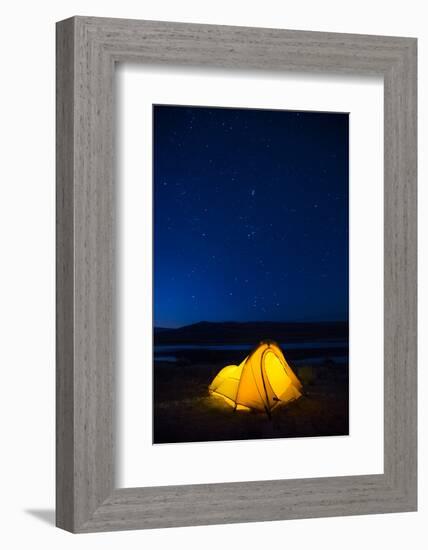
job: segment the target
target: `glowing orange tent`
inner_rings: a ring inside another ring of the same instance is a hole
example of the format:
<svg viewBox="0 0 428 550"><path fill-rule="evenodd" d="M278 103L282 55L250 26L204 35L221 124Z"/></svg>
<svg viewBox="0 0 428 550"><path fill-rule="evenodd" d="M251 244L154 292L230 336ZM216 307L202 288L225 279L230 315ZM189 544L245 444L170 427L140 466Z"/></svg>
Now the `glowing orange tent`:
<svg viewBox="0 0 428 550"><path fill-rule="evenodd" d="M261 342L257 348L238 366L232 365L224 367L216 376L209 387L210 393L221 397L237 410L245 410L254 409L264 411L270 416L270 411L280 403L286 403L299 398L301 394L302 385L288 364L282 352L277 344L273 342Z"/></svg>

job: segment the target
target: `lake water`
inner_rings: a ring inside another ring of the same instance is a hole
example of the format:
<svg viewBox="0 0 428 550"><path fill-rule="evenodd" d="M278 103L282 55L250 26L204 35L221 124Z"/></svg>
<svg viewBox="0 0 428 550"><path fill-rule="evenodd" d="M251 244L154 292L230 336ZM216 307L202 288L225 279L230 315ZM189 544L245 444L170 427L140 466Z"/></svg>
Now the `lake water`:
<svg viewBox="0 0 428 550"><path fill-rule="evenodd" d="M166 362L176 362L181 351L200 351L204 350L211 351L241 351L246 354L255 347L250 344L174 344L172 345L154 345L154 354L155 360ZM305 342L279 343L280 348L285 351L289 350L320 349L343 348L343 354L334 355L334 361L342 363L347 362L348 340L324 340L317 342ZM311 363L317 363L325 360L325 356L311 357ZM307 361L298 359L292 362L298 364Z"/></svg>

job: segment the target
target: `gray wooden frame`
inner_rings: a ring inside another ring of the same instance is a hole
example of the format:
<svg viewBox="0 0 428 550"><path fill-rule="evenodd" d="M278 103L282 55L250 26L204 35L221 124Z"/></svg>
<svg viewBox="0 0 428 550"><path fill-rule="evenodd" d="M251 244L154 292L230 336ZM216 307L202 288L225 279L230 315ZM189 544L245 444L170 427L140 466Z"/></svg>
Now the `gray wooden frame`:
<svg viewBox="0 0 428 550"><path fill-rule="evenodd" d="M417 508L416 303L416 39L390 37L112 19L76 17L57 23L57 457L57 526L73 532L84 532L272 520L375 513L413 511ZM260 71L326 71L339 73L383 75L384 81L385 282L384 349L384 474L375 475L184 486L115 489L114 483L114 363L115 216L113 100L114 63L126 61L214 67Z"/></svg>

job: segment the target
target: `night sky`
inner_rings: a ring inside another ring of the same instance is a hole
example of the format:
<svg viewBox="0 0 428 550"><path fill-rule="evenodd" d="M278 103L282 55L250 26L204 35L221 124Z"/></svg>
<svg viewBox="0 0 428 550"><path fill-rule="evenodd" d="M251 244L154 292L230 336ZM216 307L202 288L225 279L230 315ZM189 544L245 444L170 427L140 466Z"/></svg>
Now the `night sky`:
<svg viewBox="0 0 428 550"><path fill-rule="evenodd" d="M160 327L176 327L201 321L317 321L348 320L348 114L194 107L154 106L154 325Z"/></svg>

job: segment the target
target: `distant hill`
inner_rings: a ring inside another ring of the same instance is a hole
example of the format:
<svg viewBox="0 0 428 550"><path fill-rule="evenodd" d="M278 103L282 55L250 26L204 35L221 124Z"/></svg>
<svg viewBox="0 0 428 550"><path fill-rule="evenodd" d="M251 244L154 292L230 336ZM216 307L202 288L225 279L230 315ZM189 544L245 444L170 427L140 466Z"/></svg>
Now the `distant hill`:
<svg viewBox="0 0 428 550"><path fill-rule="evenodd" d="M275 322L202 322L173 329L154 327L154 338L155 344L160 344L219 343L245 343L256 344L261 340L274 340L282 342L315 341L343 339L348 339L348 322L337 321L339 322L305 323Z"/></svg>

